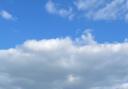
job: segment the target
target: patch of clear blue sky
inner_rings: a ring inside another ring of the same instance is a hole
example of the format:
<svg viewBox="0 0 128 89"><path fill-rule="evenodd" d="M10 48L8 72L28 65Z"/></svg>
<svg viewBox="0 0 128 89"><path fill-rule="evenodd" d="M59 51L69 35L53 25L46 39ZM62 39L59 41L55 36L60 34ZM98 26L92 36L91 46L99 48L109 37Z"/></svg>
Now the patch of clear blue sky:
<svg viewBox="0 0 128 89"><path fill-rule="evenodd" d="M13 16L17 18L15 21L8 21L1 18L0 19L0 49L11 48L9 47L14 47L18 44L20 44L24 42L25 40L36 39L48 39L52 38L69 36L74 39L75 37L79 37L85 29L91 29L93 30L92 34L93 33L97 41L102 43L105 42L112 42L116 41L120 42L124 40L126 38L128 38L128 23L124 21L94 21L86 19L75 19L71 21L67 20L69 19L62 18L58 16L54 15L52 15L46 12L45 7L44 9L45 3L49 0L0 0L0 10L4 10L8 11L13 14ZM69 2L73 0L54 0L60 3L64 3L64 5L69 4L71 4L71 2Z"/></svg>

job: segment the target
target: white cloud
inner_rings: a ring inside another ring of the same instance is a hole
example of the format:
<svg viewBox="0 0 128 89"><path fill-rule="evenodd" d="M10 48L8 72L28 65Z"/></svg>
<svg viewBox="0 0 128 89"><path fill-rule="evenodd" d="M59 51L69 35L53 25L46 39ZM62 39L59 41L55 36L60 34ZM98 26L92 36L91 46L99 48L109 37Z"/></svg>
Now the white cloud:
<svg viewBox="0 0 128 89"><path fill-rule="evenodd" d="M110 1L102 0L89 0L91 1L85 0L76 0L76 3L75 4L78 9L79 10L83 10L83 13L84 11L86 17L91 19L98 20L117 20L115 19L125 20L126 18L126 16L125 16L128 10L126 2L128 1L126 0L108 0Z"/></svg>
<svg viewBox="0 0 128 89"><path fill-rule="evenodd" d="M73 11L71 7L66 7L68 8L59 7L61 6L55 3L51 0L50 0L46 3L45 7L47 12L53 14L58 15L62 17L66 17L70 20L72 20L74 16Z"/></svg>
<svg viewBox="0 0 128 89"><path fill-rule="evenodd" d="M45 6L47 11L50 13L56 13L56 8L55 4L51 1L49 1L45 4L47 5Z"/></svg>
<svg viewBox="0 0 128 89"><path fill-rule="evenodd" d="M82 38L78 38L82 40L77 41L77 42L68 37L64 38L48 39L38 40L40 41L34 40L29 40L20 45L19 44L16 48L12 48L5 50L0 50L0 89L127 89L128 87L128 59L127 61L128 55L128 44L127 42L119 43L115 43L101 44L95 41L93 36L92 35L89 31L87 31L82 35L84 35L84 39ZM85 43L86 44L81 44L81 43ZM95 44L92 42L96 42Z"/></svg>
<svg viewBox="0 0 128 89"><path fill-rule="evenodd" d="M13 20L14 19L12 15L12 14L5 10L1 10L3 11L0 11L0 17L1 17L6 20Z"/></svg>
<svg viewBox="0 0 128 89"><path fill-rule="evenodd" d="M84 44L88 45L86 44L90 45L94 45L98 43L95 41L95 37L91 34L91 30L89 29L88 29L83 33L85 34L81 35L81 38L77 38L76 41L78 44L83 44L86 45Z"/></svg>
<svg viewBox="0 0 128 89"><path fill-rule="evenodd" d="M128 9L126 7L126 0L108 0L110 1L102 0L89 0L91 1L85 0L77 0L76 4L75 4L80 11L83 10L83 13L84 11L86 17L91 19L98 20L112 20L121 19L125 19L125 15Z"/></svg>
<svg viewBox="0 0 128 89"><path fill-rule="evenodd" d="M104 4L105 0L75 0L74 4L75 4L78 10L82 11L87 10L85 11L91 10L96 8L100 5Z"/></svg>
<svg viewBox="0 0 128 89"><path fill-rule="evenodd" d="M64 16L68 16L67 17L71 15L71 16L76 17L81 17L82 15L82 18L88 18L92 20L123 20L127 21L128 19L128 1L126 0L74 0L76 1L72 1L72 3L73 5L68 6L64 5L67 7L70 7L71 9L72 10L63 8L62 10L64 10L61 12L65 12L62 14L60 14L61 10L61 7L63 4L64 3L56 4L58 2L48 1L49 2L45 5L47 6L47 11L51 12L54 11L54 15L56 13L58 13L58 15L63 16L63 15L64 14ZM75 13L72 13L73 12Z"/></svg>
<svg viewBox="0 0 128 89"><path fill-rule="evenodd" d="M102 8L101 8L97 11L94 13L92 14L95 14L91 16L93 16L93 19L109 20L120 19L126 19L121 17L124 13L125 15L126 8L125 4L125 0L114 0L110 3L106 4L106 6Z"/></svg>

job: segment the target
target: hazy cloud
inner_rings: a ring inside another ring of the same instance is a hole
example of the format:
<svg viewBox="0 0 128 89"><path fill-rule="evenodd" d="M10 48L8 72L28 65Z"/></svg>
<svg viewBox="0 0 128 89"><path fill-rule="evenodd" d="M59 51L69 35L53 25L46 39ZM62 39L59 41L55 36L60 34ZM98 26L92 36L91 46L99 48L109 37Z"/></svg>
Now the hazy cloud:
<svg viewBox="0 0 128 89"><path fill-rule="evenodd" d="M73 11L71 7L66 7L68 8L59 7L61 6L57 4L51 0L50 0L46 3L45 7L47 12L52 14L59 15L59 16L69 18L67 19L72 20L74 16Z"/></svg>
<svg viewBox="0 0 128 89"><path fill-rule="evenodd" d="M5 10L1 10L3 11L0 11L0 17L1 17L6 20L13 20L14 18L12 15L12 14Z"/></svg>
<svg viewBox="0 0 128 89"><path fill-rule="evenodd" d="M71 13L72 12L74 12L73 15L75 17L79 17L79 16L81 17L82 15L82 18L88 18L92 20L123 20L127 21L128 17L128 1L126 0L74 0L73 2L72 0L72 5L66 7L71 7L72 9ZM52 8L50 9L48 10L50 11L52 9L52 11L56 11L55 10L56 5L55 4L58 2L55 2L51 1L51 0L45 5L48 5L48 3L51 4ZM69 13L70 11L71 10L67 10L63 12ZM59 3L61 4L58 6L59 9L62 4L63 6L63 3ZM66 16L70 16L69 14ZM60 11L58 10L57 10L58 12ZM65 10L64 7L63 9ZM52 4L50 3L52 2ZM53 7L54 6L54 9ZM76 15L78 16L75 16Z"/></svg>

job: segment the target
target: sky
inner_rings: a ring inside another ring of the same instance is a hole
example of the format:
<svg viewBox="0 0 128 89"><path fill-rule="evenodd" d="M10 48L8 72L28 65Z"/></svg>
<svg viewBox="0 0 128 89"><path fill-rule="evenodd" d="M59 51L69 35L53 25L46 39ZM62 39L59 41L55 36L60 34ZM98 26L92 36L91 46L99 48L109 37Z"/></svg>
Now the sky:
<svg viewBox="0 0 128 89"><path fill-rule="evenodd" d="M111 0L105 1L107 0L101 0L98 2L95 0L87 1L81 0L51 0L50 1L46 0L19 0L21 1L13 0L1 0L0 3L0 10L1 14L0 19L0 39L1 43L0 48L3 49L14 47L18 44L20 44L27 40L32 39L46 39L69 36L74 39L74 38L79 37L82 33L84 31L87 29L91 29L93 34L94 34L97 41L101 43L108 42L116 42L114 41L120 42L124 41L124 39L128 38L127 33L128 35L128 30L127 32L128 26L128 22L126 17L127 15L127 10L126 1L128 0L118 0L120 1L115 0ZM89 4L86 6L82 6L81 2L85 3ZM50 5L53 6L50 12ZM96 5L92 6L96 3ZM110 2L113 1L112 3Z"/></svg>
<svg viewBox="0 0 128 89"><path fill-rule="evenodd" d="M128 89L128 31L128 0L0 0L0 89Z"/></svg>

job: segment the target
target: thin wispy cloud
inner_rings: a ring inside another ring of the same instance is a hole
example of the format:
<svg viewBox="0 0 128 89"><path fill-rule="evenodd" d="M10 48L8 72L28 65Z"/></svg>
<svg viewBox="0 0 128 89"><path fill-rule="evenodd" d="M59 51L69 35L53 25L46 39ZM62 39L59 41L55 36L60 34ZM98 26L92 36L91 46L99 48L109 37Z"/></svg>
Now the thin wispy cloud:
<svg viewBox="0 0 128 89"><path fill-rule="evenodd" d="M5 10L1 10L3 11L0 11L0 17L6 20L13 20L14 19L13 15L9 12Z"/></svg>
<svg viewBox="0 0 128 89"><path fill-rule="evenodd" d="M122 20L127 21L127 16L128 8L128 4L127 6L128 1L126 0L107 0L109 1L103 0L77 0L73 1L71 6L66 6L68 7L72 7L74 11L73 12L77 13L75 14L80 14L75 17L78 17L82 15L83 18L88 18L92 20ZM53 2L56 3L58 2Z"/></svg>
<svg viewBox="0 0 128 89"><path fill-rule="evenodd" d="M61 7L55 3L51 0L50 0L46 3L45 7L47 12L51 14L58 15L59 16L69 18L67 19L72 20L74 16L72 8L70 7L65 8Z"/></svg>

